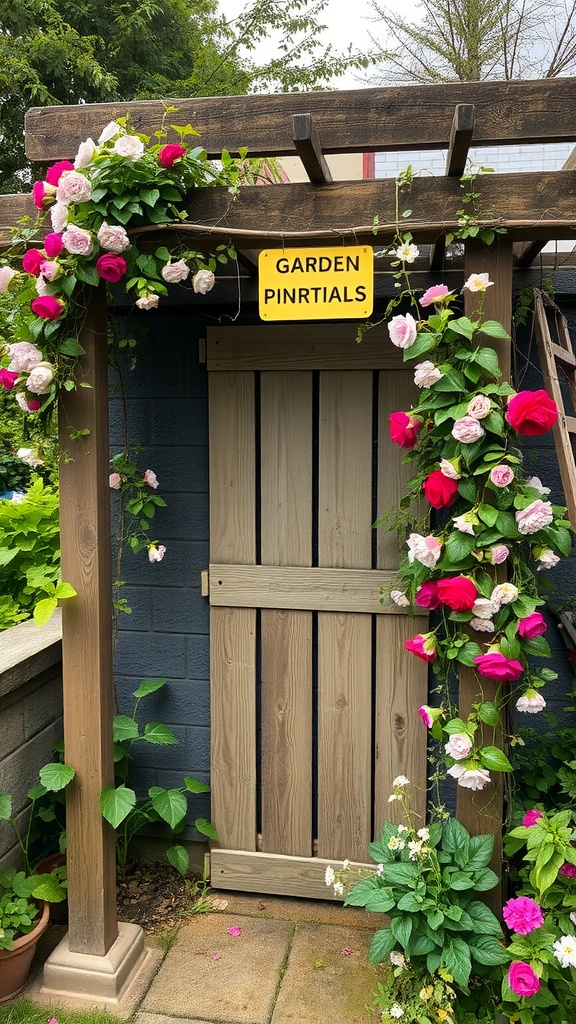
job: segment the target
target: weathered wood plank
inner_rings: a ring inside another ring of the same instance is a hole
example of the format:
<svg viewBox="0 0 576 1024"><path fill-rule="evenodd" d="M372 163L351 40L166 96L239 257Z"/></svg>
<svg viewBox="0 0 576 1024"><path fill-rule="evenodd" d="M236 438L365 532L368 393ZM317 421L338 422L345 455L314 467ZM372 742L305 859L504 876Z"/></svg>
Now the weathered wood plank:
<svg viewBox="0 0 576 1024"><path fill-rule="evenodd" d="M329 859L288 856L265 853L245 853L232 849L213 849L210 856L211 888L252 892L273 893L283 895L342 902L341 898L334 896L333 889L325 885L325 870L330 865L337 868L341 866L333 859ZM374 914L375 928L380 921L383 927L387 920L386 916ZM351 863L351 868L365 868L369 866L365 860Z"/></svg>
<svg viewBox="0 0 576 1024"><path fill-rule="evenodd" d="M356 343L357 324L327 323L311 326L305 324L241 326L207 328L207 363L209 371L242 370L273 370L348 369L363 370L377 368L410 370L409 366L402 363L402 352L390 344L383 344L380 330L367 333L360 344Z"/></svg>
<svg viewBox="0 0 576 1024"><path fill-rule="evenodd" d="M256 611L244 608L212 608L210 623L211 753L212 817L223 845L255 850L256 841ZM229 373L209 377L210 460L210 540L212 557L233 559L240 562L254 562L256 551L255 522L255 458L246 459L246 452L254 452L255 436L253 375Z"/></svg>
<svg viewBox="0 0 576 1024"><path fill-rule="evenodd" d="M292 183L266 188L243 187L233 202L226 189L199 189L189 204L189 225L176 226L172 232L174 237L211 239L232 237L237 246L251 248L325 244L348 240L355 245L374 245L373 214L379 213L378 239L392 239L396 231L395 212L395 183L393 179L382 179L322 184ZM576 207L576 171L553 171L486 175L477 180L480 211L488 211L479 220L480 225L505 227L512 240L543 238L572 238ZM435 242L442 232L458 230L462 193L458 178L426 177L414 179L410 194L411 217L409 227L417 243ZM163 228L136 230L155 241L162 237Z"/></svg>
<svg viewBox="0 0 576 1024"><path fill-rule="evenodd" d="M365 569L319 568L260 566L249 566L234 564L211 564L209 570L211 605L219 607L242 607L303 610L397 614L401 611L393 604L380 605L379 588L390 586L395 572Z"/></svg>
<svg viewBox="0 0 576 1024"><path fill-rule="evenodd" d="M474 106L470 104L457 104L452 124L445 168L446 176L460 178L464 173L474 129ZM439 270L443 264L446 250L445 237L441 237L431 248L429 265L431 270Z"/></svg>
<svg viewBox="0 0 576 1024"><path fill-rule="evenodd" d="M9 635L4 631L0 637L0 698L37 675L56 665L61 661L62 653L61 639L62 635L61 610L57 609L52 618L40 630L32 618L12 627Z"/></svg>
<svg viewBox="0 0 576 1024"><path fill-rule="evenodd" d="M320 613L318 622L318 855L362 860L370 837L372 624L371 615ZM372 437L372 416L373 374L368 371L321 371L320 378L318 560L321 566L367 568L371 566Z"/></svg>
<svg viewBox="0 0 576 1024"><path fill-rule="evenodd" d="M412 618L396 616L377 620L375 756L374 815L374 837L378 839L384 820L403 821L403 813L398 803L388 804L388 797L392 791L392 780L401 773L411 781L410 797L413 810L421 816L421 825L425 824L427 772L427 735L417 712L418 706L427 703L428 672L425 664L405 651L403 644L414 635L427 630L429 621L423 615Z"/></svg>
<svg viewBox="0 0 576 1024"><path fill-rule="evenodd" d="M174 116L179 124L191 122L200 133L202 142L211 156L219 156L224 147L235 154L245 145L252 155L278 155L294 153L290 119L293 114L312 113L326 153L445 147L455 106L460 103L474 104L476 112L475 144L484 145L525 141L576 139L576 113L574 78L551 78L540 81L476 82L324 92L156 100L32 108L26 115L27 157L35 162L74 157L79 143L89 136L96 138L110 119L129 114L131 123L138 131L151 134L164 118L166 103L179 108Z"/></svg>
<svg viewBox="0 0 576 1024"><path fill-rule="evenodd" d="M262 849L267 852L312 856L312 612L280 611L264 609L261 615L262 795L261 802ZM261 561L269 566L310 566L312 559L312 375L294 372L280 373L262 373L260 382L261 438Z"/></svg>
<svg viewBox="0 0 576 1024"><path fill-rule="evenodd" d="M303 113L292 116L292 130L294 145L310 181L317 183L324 183L333 181L332 174L323 153L321 142L312 117L311 113Z"/></svg>
<svg viewBox="0 0 576 1024"><path fill-rule="evenodd" d="M24 217L28 217L34 221L38 212L33 202L32 193L24 194L9 194L0 196L0 249L10 246L12 242L11 229L15 228L20 220ZM40 231L40 237L43 237L44 232Z"/></svg>
<svg viewBox="0 0 576 1024"><path fill-rule="evenodd" d="M114 831L101 815L99 801L102 788L114 785L112 728L113 704L112 601L109 489L108 390L105 292L103 287L90 292L85 323L78 338L86 353L80 360L80 377L91 386L62 394L59 416L61 450L71 455L60 461L61 576L77 590L77 597L65 602L62 611L64 738L67 762L75 767L76 775L66 792L68 850L67 855L69 918L69 943L71 951L104 956L117 938ZM70 441L70 426L87 428L87 434Z"/></svg>

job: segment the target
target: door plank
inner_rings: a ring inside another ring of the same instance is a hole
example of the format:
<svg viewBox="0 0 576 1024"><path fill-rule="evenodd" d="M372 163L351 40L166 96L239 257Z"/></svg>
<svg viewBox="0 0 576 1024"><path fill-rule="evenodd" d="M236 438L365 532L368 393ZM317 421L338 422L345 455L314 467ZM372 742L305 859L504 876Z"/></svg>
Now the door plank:
<svg viewBox="0 0 576 1024"><path fill-rule="evenodd" d="M372 620L369 614L319 613L318 621L318 855L363 860L370 837ZM372 458L372 411L373 377L369 371L345 372L327 371L320 374L319 474L318 546L320 567L371 568Z"/></svg>
<svg viewBox="0 0 576 1024"><path fill-rule="evenodd" d="M402 614L402 610L393 603L380 604L380 587L386 588L392 584L395 574L389 570L351 569L261 565L253 566L212 564L209 568L209 591L211 605L287 609L371 612L379 614Z"/></svg>
<svg viewBox="0 0 576 1024"><path fill-rule="evenodd" d="M262 847L265 852L312 856L312 613L307 611L285 611L264 609L261 614L262 706L262 782L261 815ZM261 560L274 578L283 576L279 566L310 566L312 555L312 378L310 373L271 373L261 374Z"/></svg>
<svg viewBox="0 0 576 1024"><path fill-rule="evenodd" d="M339 867L334 859L313 858L279 855L260 852L247 854L233 849L213 849L210 856L211 866L211 888L219 889L268 893L341 902L343 898L335 896L332 888L325 885L325 871L328 866ZM385 915L373 914L374 927L385 926L389 920ZM371 866L365 857L362 862L350 862L353 869L365 869Z"/></svg>

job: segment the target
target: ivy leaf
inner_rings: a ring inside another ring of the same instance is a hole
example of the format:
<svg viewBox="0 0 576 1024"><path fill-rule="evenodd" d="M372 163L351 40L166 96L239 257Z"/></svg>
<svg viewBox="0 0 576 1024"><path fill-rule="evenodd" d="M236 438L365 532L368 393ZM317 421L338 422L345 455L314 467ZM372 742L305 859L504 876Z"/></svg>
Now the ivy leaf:
<svg viewBox="0 0 576 1024"><path fill-rule="evenodd" d="M184 780L185 785L188 791L196 794L205 793L210 791L210 785L199 781L191 777L185 777Z"/></svg>
<svg viewBox="0 0 576 1024"><path fill-rule="evenodd" d="M76 338L67 338L59 345L59 350L61 354L72 357L78 357L84 355L85 351Z"/></svg>
<svg viewBox="0 0 576 1024"><path fill-rule="evenodd" d="M215 840L218 838L218 834L212 823L205 818L197 818L194 823L197 830L202 834Z"/></svg>
<svg viewBox="0 0 576 1024"><path fill-rule="evenodd" d="M158 745L169 745L179 743L178 739L170 728L160 723L150 722L145 724L143 738L149 742Z"/></svg>
<svg viewBox="0 0 576 1024"><path fill-rule="evenodd" d="M168 823L173 830L185 817L187 809L187 802L185 796L177 789L167 790L161 787L151 787L148 792L154 809L164 821Z"/></svg>
<svg viewBox="0 0 576 1024"><path fill-rule="evenodd" d="M155 188L151 189L141 189L139 192L139 197L147 206L154 207L157 201L160 197L160 191Z"/></svg>
<svg viewBox="0 0 576 1024"><path fill-rule="evenodd" d="M133 697L140 698L149 694L155 692L161 688L167 683L167 679L153 678L148 679L144 679L133 693Z"/></svg>
<svg viewBox="0 0 576 1024"><path fill-rule="evenodd" d="M45 789L52 792L57 792L65 788L74 777L76 773L74 768L69 765L58 763L49 763L41 768L39 772L40 781Z"/></svg>
<svg viewBox="0 0 576 1024"><path fill-rule="evenodd" d="M134 791L122 785L116 789L112 787L105 788L100 795L100 809L103 816L112 826L115 830L121 824L130 813L135 806L136 802L136 795Z"/></svg>
<svg viewBox="0 0 576 1024"><path fill-rule="evenodd" d="M139 737L139 728L137 723L132 719L127 716L121 715L116 715L113 720L113 739L114 743L121 743L127 740L135 739Z"/></svg>
<svg viewBox="0 0 576 1024"><path fill-rule="evenodd" d="M174 844L167 849L166 854L171 865L178 871L181 876L184 876L189 866L189 856L187 850L181 844Z"/></svg>

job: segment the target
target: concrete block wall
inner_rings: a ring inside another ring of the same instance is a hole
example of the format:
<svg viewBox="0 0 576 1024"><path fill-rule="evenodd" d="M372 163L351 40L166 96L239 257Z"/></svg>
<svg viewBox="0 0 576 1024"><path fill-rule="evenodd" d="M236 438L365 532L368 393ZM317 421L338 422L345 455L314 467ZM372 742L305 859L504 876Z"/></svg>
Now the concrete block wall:
<svg viewBox="0 0 576 1024"><path fill-rule="evenodd" d="M29 801L27 791L38 783L38 772L41 767L54 759L53 745L62 735L61 623L58 612L49 623L40 629L30 620L0 633L0 793L9 793L13 799L13 808L21 827L27 823ZM0 821L0 867L20 861L20 854L14 834L9 825Z"/></svg>

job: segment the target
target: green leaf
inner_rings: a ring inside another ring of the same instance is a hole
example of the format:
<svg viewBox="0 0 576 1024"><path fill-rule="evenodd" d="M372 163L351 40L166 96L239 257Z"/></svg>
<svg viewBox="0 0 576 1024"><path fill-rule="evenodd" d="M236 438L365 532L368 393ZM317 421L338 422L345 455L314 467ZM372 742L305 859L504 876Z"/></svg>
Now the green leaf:
<svg viewBox="0 0 576 1024"><path fill-rule="evenodd" d="M188 791L198 794L201 793L205 793L210 791L210 785L206 783L201 782L193 778L189 777L185 777L184 780L185 785Z"/></svg>
<svg viewBox="0 0 576 1024"><path fill-rule="evenodd" d="M149 206L154 207L157 201L160 197L160 193L158 189L154 188L152 189L144 188L139 191L139 197L145 204Z"/></svg>
<svg viewBox="0 0 576 1024"><path fill-rule="evenodd" d="M476 537L454 530L447 538L445 546L445 554L451 562L457 563L466 558L476 547L478 542Z"/></svg>
<svg viewBox="0 0 576 1024"><path fill-rule="evenodd" d="M100 795L100 809L103 816L112 826L115 830L124 821L136 805L136 795L134 791L122 785L116 788L112 787L105 788Z"/></svg>
<svg viewBox="0 0 576 1024"><path fill-rule="evenodd" d="M482 901L476 900L467 905L467 912L473 921L474 925L474 930L477 935L484 934L500 936L501 932L500 924L492 911ZM480 837L473 837L473 839L484 839L489 837L482 836Z"/></svg>
<svg viewBox="0 0 576 1024"><path fill-rule="evenodd" d="M469 943L470 950L473 959L482 964L488 966L493 966L506 963L510 961L510 955L499 940L491 935L476 935L470 938Z"/></svg>
<svg viewBox="0 0 576 1024"><path fill-rule="evenodd" d="M0 548L0 567L8 564L15 558L20 554L18 548L9 549L5 548Z"/></svg>
<svg viewBox="0 0 576 1024"><path fill-rule="evenodd" d="M510 539L519 539L520 536L514 516L509 511L500 511L496 521L496 526L502 535L504 537Z"/></svg>
<svg viewBox="0 0 576 1024"><path fill-rule="evenodd" d="M467 477L458 481L458 494L466 501L473 503L476 501L477 488L477 484L471 477Z"/></svg>
<svg viewBox="0 0 576 1024"><path fill-rule="evenodd" d="M419 872L415 865L404 863L392 863L386 865L384 875L385 881L408 886L412 886L417 880L419 876Z"/></svg>
<svg viewBox="0 0 576 1024"><path fill-rule="evenodd" d="M498 726L500 719L500 715L497 706L492 702L483 702L478 709L478 714L481 721L488 725L494 727Z"/></svg>
<svg viewBox="0 0 576 1024"><path fill-rule="evenodd" d="M489 746L483 748L480 752L481 761L484 767L490 770L497 771L512 771L512 765L502 750L494 746Z"/></svg>
<svg viewBox="0 0 576 1024"><path fill-rule="evenodd" d="M413 926L413 919L408 915L402 915L392 918L390 928L393 935L403 948L405 949L409 942Z"/></svg>
<svg viewBox="0 0 576 1024"><path fill-rule="evenodd" d="M40 600L35 606L33 616L37 626L41 627L48 621L56 610L58 603L56 597L50 597Z"/></svg>
<svg viewBox="0 0 576 1024"><path fill-rule="evenodd" d="M178 739L170 728L160 723L152 722L146 724L144 729L143 738L149 742L158 745L170 745L179 743Z"/></svg>
<svg viewBox="0 0 576 1024"><path fill-rule="evenodd" d="M79 280L91 286L96 287L100 284L100 279L95 267L87 265L78 265L76 273ZM117 219L120 219L119 215Z"/></svg>
<svg viewBox="0 0 576 1024"><path fill-rule="evenodd" d="M216 840L218 838L218 834L213 824L205 818L197 818L194 823L197 830L202 834L208 837Z"/></svg>
<svg viewBox="0 0 576 1024"><path fill-rule="evenodd" d="M489 865L494 849L494 837L491 835L479 835L470 837L469 856L466 865L466 871L476 871Z"/></svg>
<svg viewBox="0 0 576 1024"><path fill-rule="evenodd" d="M132 719L127 716L121 715L116 715L113 720L113 743L119 743L138 738L139 734L139 728L137 723Z"/></svg>
<svg viewBox="0 0 576 1024"><path fill-rule="evenodd" d="M509 339L509 335L504 328L499 322L493 320L489 320L481 325L480 332L490 337L506 339ZM488 351L494 351L489 349Z"/></svg>
<svg viewBox="0 0 576 1024"><path fill-rule="evenodd" d="M8 821L12 814L12 798L10 794L4 793L0 793L0 821Z"/></svg>
<svg viewBox="0 0 576 1024"><path fill-rule="evenodd" d="M151 799L153 807L163 820L167 822L173 830L184 818L187 811L187 802L185 796L177 789L167 790L161 787L151 787L148 792Z"/></svg>
<svg viewBox="0 0 576 1024"><path fill-rule="evenodd" d="M475 663L474 659L481 654L481 649L475 642L469 641L459 650L457 659L460 663L470 667L474 667Z"/></svg>
<svg viewBox="0 0 576 1024"><path fill-rule="evenodd" d="M65 788L74 777L76 772L72 766L55 762L57 763L50 763L42 767L39 772L40 781L45 789L52 792L57 792Z"/></svg>
<svg viewBox="0 0 576 1024"><path fill-rule="evenodd" d="M345 905L358 906L362 907L366 906L367 900L378 888L378 883L375 877L362 879L354 885L346 897L345 901Z"/></svg>
<svg viewBox="0 0 576 1024"><path fill-rule="evenodd" d="M486 504L481 504L478 509L478 517L489 527L493 527L496 523L498 516L498 510L491 506Z"/></svg>
<svg viewBox="0 0 576 1024"><path fill-rule="evenodd" d="M463 317L456 320L449 321L448 328L458 334L465 337L470 340L474 333L474 326L468 318Z"/></svg>
<svg viewBox="0 0 576 1024"><path fill-rule="evenodd" d="M186 848L179 844L174 844L168 848L166 852L170 864L178 871L181 876L184 876L189 866L189 856Z"/></svg>
<svg viewBox="0 0 576 1024"><path fill-rule="evenodd" d="M85 350L75 338L69 337L64 340L59 346L59 350L61 354L75 358L79 357L85 354Z"/></svg>
<svg viewBox="0 0 576 1024"><path fill-rule="evenodd" d="M409 348L404 350L403 357L404 361L417 357L435 348L437 344L437 340L434 334L427 333L419 333L416 338L415 342Z"/></svg>
<svg viewBox="0 0 576 1024"><path fill-rule="evenodd" d="M31 894L35 899L43 900L47 902L55 903L62 902L67 896L67 888L51 873L44 873L37 876L37 882Z"/></svg>
<svg viewBox="0 0 576 1024"><path fill-rule="evenodd" d="M411 913L420 911L422 908L422 897L419 901L413 892L409 891L401 897L397 904L399 910L406 911Z"/></svg>
<svg viewBox="0 0 576 1024"><path fill-rule="evenodd" d="M450 878L450 888L456 891L463 891L474 888L474 883L470 875L465 872L454 872Z"/></svg>
<svg viewBox="0 0 576 1024"><path fill-rule="evenodd" d="M454 853L468 849L469 839L469 834L465 827L453 817L449 817L445 824L442 839L442 849L449 853Z"/></svg>
<svg viewBox="0 0 576 1024"><path fill-rule="evenodd" d="M478 891L487 891L495 887L499 881L498 876L491 869L486 867L480 870L476 875L474 888Z"/></svg>
<svg viewBox="0 0 576 1024"><path fill-rule="evenodd" d="M470 953L468 945L464 940L455 937L446 939L443 955L443 963L452 975L457 985L466 986L471 972L471 962Z"/></svg>
<svg viewBox="0 0 576 1024"><path fill-rule="evenodd" d="M523 646L524 650L528 655L533 656L551 658L551 652L550 645L542 635L531 639L523 641Z"/></svg>
<svg viewBox="0 0 576 1024"><path fill-rule="evenodd" d="M167 683L167 679L161 679L152 678L148 679L144 679L133 694L134 697L139 698L143 697L160 689Z"/></svg>
<svg viewBox="0 0 576 1024"><path fill-rule="evenodd" d="M371 963L379 963L389 961L389 955L396 946L396 940L390 928L383 928L375 932L370 943L369 958Z"/></svg>
<svg viewBox="0 0 576 1024"><path fill-rule="evenodd" d="M386 913L396 905L396 900L390 889L375 889L369 896L365 904L366 910L370 912L379 912ZM404 906L399 909L407 909ZM402 901L400 900L398 907Z"/></svg>
<svg viewBox="0 0 576 1024"><path fill-rule="evenodd" d="M77 591L68 582L61 581L56 584L55 595L58 600L67 599L77 596Z"/></svg>

